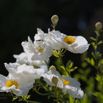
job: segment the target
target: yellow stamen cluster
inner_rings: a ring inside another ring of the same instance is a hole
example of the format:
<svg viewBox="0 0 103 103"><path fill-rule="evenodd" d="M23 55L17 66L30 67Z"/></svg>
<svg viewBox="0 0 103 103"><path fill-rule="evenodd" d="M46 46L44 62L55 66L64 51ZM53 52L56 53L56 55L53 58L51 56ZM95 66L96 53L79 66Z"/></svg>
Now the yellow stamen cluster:
<svg viewBox="0 0 103 103"><path fill-rule="evenodd" d="M44 50L41 46L40 46L38 46L37 49L38 49L41 54Z"/></svg>
<svg viewBox="0 0 103 103"><path fill-rule="evenodd" d="M12 86L12 85L16 85L15 86L17 90L19 83L18 85L17 81L13 80L15 81L11 80L8 80L10 81L7 81L6 86L8 88Z"/></svg>
<svg viewBox="0 0 103 103"><path fill-rule="evenodd" d="M69 44L73 44L75 42L75 38L74 37L66 36L63 40L65 43Z"/></svg>
<svg viewBox="0 0 103 103"><path fill-rule="evenodd" d="M66 79L61 78L62 82L63 80L64 85L70 85L70 82L65 80Z"/></svg>

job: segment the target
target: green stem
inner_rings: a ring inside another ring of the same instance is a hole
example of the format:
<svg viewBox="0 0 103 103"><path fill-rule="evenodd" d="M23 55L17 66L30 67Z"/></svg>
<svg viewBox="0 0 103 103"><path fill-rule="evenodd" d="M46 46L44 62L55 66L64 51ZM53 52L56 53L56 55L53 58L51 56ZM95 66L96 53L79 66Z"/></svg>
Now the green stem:
<svg viewBox="0 0 103 103"><path fill-rule="evenodd" d="M96 66L98 70L98 65L96 56L97 48L95 50L95 54ZM96 39L96 43L95 41L96 45L97 46L98 41L98 37L99 37L97 34Z"/></svg>
<svg viewBox="0 0 103 103"><path fill-rule="evenodd" d="M49 66L46 60L45 61L45 62L49 70Z"/></svg>
<svg viewBox="0 0 103 103"><path fill-rule="evenodd" d="M97 71L99 75L100 75L99 71L97 58L96 59L97 48L95 50L95 54L96 66ZM98 37L99 37L97 34L96 39L96 43L95 41L96 45L97 46L99 45L97 45L98 41Z"/></svg>
<svg viewBox="0 0 103 103"><path fill-rule="evenodd" d="M61 57L59 57L60 60L65 69L65 70L68 74L69 75L71 74L67 72L69 71L67 71L65 66L63 62Z"/></svg>
<svg viewBox="0 0 103 103"><path fill-rule="evenodd" d="M12 91L10 92L13 98L14 98L13 92Z"/></svg>
<svg viewBox="0 0 103 103"><path fill-rule="evenodd" d="M44 96L54 93L52 92L43 94L39 92L35 89L35 92L39 94L40 95Z"/></svg>
<svg viewBox="0 0 103 103"><path fill-rule="evenodd" d="M96 66L97 72L99 76L100 74L101 82L102 80L102 76L101 76L99 71L98 64L96 56L97 48L95 50L95 54ZM99 35L97 35L96 38L96 43L95 41L97 47L98 45L98 41ZM103 88L103 83L101 84L102 86Z"/></svg>

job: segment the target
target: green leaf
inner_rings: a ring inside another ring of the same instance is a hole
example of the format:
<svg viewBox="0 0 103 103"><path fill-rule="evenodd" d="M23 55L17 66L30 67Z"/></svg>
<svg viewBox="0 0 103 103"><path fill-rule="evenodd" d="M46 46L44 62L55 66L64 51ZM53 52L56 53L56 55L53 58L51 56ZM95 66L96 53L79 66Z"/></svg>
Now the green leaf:
<svg viewBox="0 0 103 103"><path fill-rule="evenodd" d="M83 68L87 67L88 63L87 62L83 62L82 64L81 62L81 67Z"/></svg>
<svg viewBox="0 0 103 103"><path fill-rule="evenodd" d="M102 39L101 41L99 41L97 45L99 45L103 43Z"/></svg>
<svg viewBox="0 0 103 103"><path fill-rule="evenodd" d="M91 40L96 41L96 39L92 37L90 37Z"/></svg>
<svg viewBox="0 0 103 103"><path fill-rule="evenodd" d="M65 72L65 67L64 66L59 66L64 70Z"/></svg>
<svg viewBox="0 0 103 103"><path fill-rule="evenodd" d="M71 60L69 60L66 65L66 69L67 67L69 69L71 64Z"/></svg>
<svg viewBox="0 0 103 103"><path fill-rule="evenodd" d="M97 92L96 92L92 94L95 96L98 97L102 96L101 95L101 93Z"/></svg>
<svg viewBox="0 0 103 103"><path fill-rule="evenodd" d="M91 65L93 65L94 67L95 64L94 60L95 59L91 58Z"/></svg>
<svg viewBox="0 0 103 103"><path fill-rule="evenodd" d="M78 68L79 67L72 67L74 68L70 69L70 72L72 72Z"/></svg>
<svg viewBox="0 0 103 103"><path fill-rule="evenodd" d="M59 53L55 50L52 50L52 52L55 57L59 57Z"/></svg>
<svg viewBox="0 0 103 103"><path fill-rule="evenodd" d="M103 69L103 59L100 59L98 62L98 67L102 67Z"/></svg>
<svg viewBox="0 0 103 103"><path fill-rule="evenodd" d="M70 75L66 72L65 71L65 76L69 76Z"/></svg>
<svg viewBox="0 0 103 103"><path fill-rule="evenodd" d="M13 101L17 99L19 97L15 97L11 100Z"/></svg>
<svg viewBox="0 0 103 103"><path fill-rule="evenodd" d="M97 59L100 59L102 55L100 52L96 52L95 55L96 60Z"/></svg>
<svg viewBox="0 0 103 103"><path fill-rule="evenodd" d="M69 95L69 99L70 103L74 103L74 100L76 100Z"/></svg>
<svg viewBox="0 0 103 103"><path fill-rule="evenodd" d="M30 96L32 95L29 95L25 96L25 99L30 99Z"/></svg>
<svg viewBox="0 0 103 103"><path fill-rule="evenodd" d="M73 64L74 63L70 60L69 60L66 65L66 69L69 70L72 68Z"/></svg>
<svg viewBox="0 0 103 103"><path fill-rule="evenodd" d="M101 64L103 64L103 58L101 61Z"/></svg>
<svg viewBox="0 0 103 103"><path fill-rule="evenodd" d="M100 36L99 32L98 31L94 31L98 37L99 36Z"/></svg>
<svg viewBox="0 0 103 103"><path fill-rule="evenodd" d="M97 48L97 44L96 46L95 42L92 42L91 44L96 51Z"/></svg>
<svg viewBox="0 0 103 103"><path fill-rule="evenodd" d="M96 45L95 42L91 42L91 45L94 47Z"/></svg>
<svg viewBox="0 0 103 103"><path fill-rule="evenodd" d="M98 74L95 78L102 86L103 80L103 78L99 75Z"/></svg>
<svg viewBox="0 0 103 103"><path fill-rule="evenodd" d="M95 45L94 47L95 51L97 49L97 45Z"/></svg>
<svg viewBox="0 0 103 103"><path fill-rule="evenodd" d="M76 98L75 103L78 103L78 99L77 100Z"/></svg>
<svg viewBox="0 0 103 103"><path fill-rule="evenodd" d="M81 102L82 103L91 103L89 102L88 102L88 98L86 93L84 98L80 100Z"/></svg>
<svg viewBox="0 0 103 103"><path fill-rule="evenodd" d="M98 74L95 78L98 82L100 82L101 78Z"/></svg>
<svg viewBox="0 0 103 103"><path fill-rule="evenodd" d="M91 52L92 55L95 60L95 56L93 52Z"/></svg>
<svg viewBox="0 0 103 103"><path fill-rule="evenodd" d="M91 62L90 58L85 58L86 61L91 64Z"/></svg>

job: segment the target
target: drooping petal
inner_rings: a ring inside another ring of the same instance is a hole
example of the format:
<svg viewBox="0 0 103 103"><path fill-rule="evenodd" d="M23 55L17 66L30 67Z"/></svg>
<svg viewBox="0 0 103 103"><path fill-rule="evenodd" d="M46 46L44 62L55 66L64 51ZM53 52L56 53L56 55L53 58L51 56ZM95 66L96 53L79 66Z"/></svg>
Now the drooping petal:
<svg viewBox="0 0 103 103"><path fill-rule="evenodd" d="M65 87L68 94L69 94L74 98L80 98L81 99L85 97L84 92L78 87L67 86Z"/></svg>

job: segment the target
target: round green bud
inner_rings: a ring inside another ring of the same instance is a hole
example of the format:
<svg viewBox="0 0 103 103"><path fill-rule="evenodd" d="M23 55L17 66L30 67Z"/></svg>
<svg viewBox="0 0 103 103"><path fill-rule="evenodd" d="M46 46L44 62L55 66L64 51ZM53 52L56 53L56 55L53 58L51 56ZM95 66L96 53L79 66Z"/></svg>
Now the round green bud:
<svg viewBox="0 0 103 103"><path fill-rule="evenodd" d="M102 27L103 27L101 22L97 22L95 25L97 31L98 29L98 31L102 29Z"/></svg>
<svg viewBox="0 0 103 103"><path fill-rule="evenodd" d="M53 75L52 82L53 84L57 85L58 83L58 78L54 76Z"/></svg>
<svg viewBox="0 0 103 103"><path fill-rule="evenodd" d="M52 24L55 25L58 23L59 19L59 18L57 15L53 15L51 18Z"/></svg>
<svg viewBox="0 0 103 103"><path fill-rule="evenodd" d="M52 65L53 66L50 66L49 70L56 70L56 67Z"/></svg>

